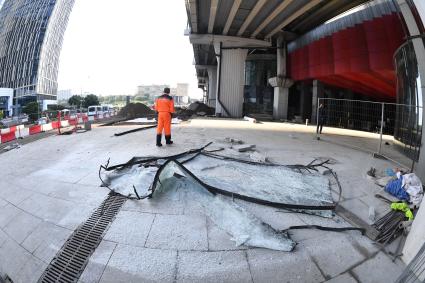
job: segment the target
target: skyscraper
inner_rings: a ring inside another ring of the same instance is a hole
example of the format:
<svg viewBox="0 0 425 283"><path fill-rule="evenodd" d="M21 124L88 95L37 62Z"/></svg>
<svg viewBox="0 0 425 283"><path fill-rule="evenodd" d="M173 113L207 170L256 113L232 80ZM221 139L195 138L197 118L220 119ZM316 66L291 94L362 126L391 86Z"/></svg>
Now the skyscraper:
<svg viewBox="0 0 425 283"><path fill-rule="evenodd" d="M0 84L0 88L14 88L15 104L24 105L31 101L45 102L51 100L56 100L57 90L57 80L60 54L64 34L73 5L75 0L4 0L3 7L0 0Z"/></svg>

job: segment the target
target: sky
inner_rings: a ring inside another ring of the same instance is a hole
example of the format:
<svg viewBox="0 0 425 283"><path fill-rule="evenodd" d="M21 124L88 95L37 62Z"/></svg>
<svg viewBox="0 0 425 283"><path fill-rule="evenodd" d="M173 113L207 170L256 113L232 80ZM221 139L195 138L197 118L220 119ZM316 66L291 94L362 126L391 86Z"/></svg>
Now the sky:
<svg viewBox="0 0 425 283"><path fill-rule="evenodd" d="M197 87L195 68L193 64L193 50L184 31L187 25L187 17L184 0L156 0L152 1L138 0L76 0L65 35L61 55L59 73L59 90L71 89L76 93L90 92L99 95L119 95L126 94L131 95L136 93L138 85L147 84L167 84L174 86L178 83L190 83L189 95L199 98L203 94Z"/></svg>

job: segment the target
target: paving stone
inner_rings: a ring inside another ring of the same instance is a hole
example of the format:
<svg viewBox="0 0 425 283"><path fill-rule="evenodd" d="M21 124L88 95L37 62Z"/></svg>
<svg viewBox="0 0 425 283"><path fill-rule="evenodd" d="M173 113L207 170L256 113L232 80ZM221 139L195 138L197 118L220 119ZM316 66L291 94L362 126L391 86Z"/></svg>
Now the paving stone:
<svg viewBox="0 0 425 283"><path fill-rule="evenodd" d="M216 225L209 219L207 219L208 233L208 249L211 251L234 250L247 249L247 247L242 245L243 246L236 246L236 242L231 240L232 236L227 233Z"/></svg>
<svg viewBox="0 0 425 283"><path fill-rule="evenodd" d="M347 200L340 203L340 205L346 209L347 210L353 213L366 223L370 224L374 224L373 223L369 218L368 216L369 206L364 203L358 199L350 199L352 200Z"/></svg>
<svg viewBox="0 0 425 283"><path fill-rule="evenodd" d="M356 279L353 278L350 274L346 273L343 274L338 276L331 279L325 282L328 283L357 283Z"/></svg>
<svg viewBox="0 0 425 283"><path fill-rule="evenodd" d="M298 246L299 250L305 249L314 259L320 268L326 276L333 277L346 271L356 264L365 259L365 256L352 245L350 239L344 233L334 233L330 232L325 234L321 237L307 240L300 242Z"/></svg>
<svg viewBox="0 0 425 283"><path fill-rule="evenodd" d="M23 266L32 258L31 254L26 251L14 241L9 238L3 245L0 249L0 270L7 274L12 280L16 280L20 276L20 272Z"/></svg>
<svg viewBox="0 0 425 283"><path fill-rule="evenodd" d="M353 272L362 283L371 283L390 282L394 282L399 276L403 271L403 267L400 266L392 262L390 258L386 255L381 252L374 257L366 261L360 265L353 269Z"/></svg>
<svg viewBox="0 0 425 283"><path fill-rule="evenodd" d="M18 278L13 282L19 283L17 282L28 283L36 283L41 276L45 270L47 268L48 264L34 257L31 257L22 268L19 273L19 274Z"/></svg>
<svg viewBox="0 0 425 283"><path fill-rule="evenodd" d="M247 251L248 255L248 261L254 282L322 282L325 278L321 275L320 271L309 256L306 251L298 250L291 252L282 252L263 249L251 249Z"/></svg>
<svg viewBox="0 0 425 283"><path fill-rule="evenodd" d="M23 211L19 213L13 218L11 222L6 225L3 230L13 239L18 243L22 243L29 234L33 232L36 228L42 221L42 220L31 215Z"/></svg>
<svg viewBox="0 0 425 283"><path fill-rule="evenodd" d="M158 213L153 223L152 228L145 247L167 249L190 250L208 250L208 244L206 222L206 216L188 215L159 215Z"/></svg>
<svg viewBox="0 0 425 283"><path fill-rule="evenodd" d="M19 207L27 212L32 214L42 219L58 224L69 212L75 208L75 204L69 201L62 200L47 196L39 194L35 194L21 203Z"/></svg>
<svg viewBox="0 0 425 283"><path fill-rule="evenodd" d="M8 202L1 198L0 199L0 208L2 208L8 204Z"/></svg>
<svg viewBox="0 0 425 283"><path fill-rule="evenodd" d="M183 251L178 254L177 282L251 282L251 277L247 261L245 256L244 251L231 251L211 252L189 251Z"/></svg>
<svg viewBox="0 0 425 283"><path fill-rule="evenodd" d="M120 211L118 215L105 235L104 239L122 244L134 245L135 246L143 247L149 234L150 229L154 220L155 215L153 214L144 213L129 211Z"/></svg>
<svg viewBox="0 0 425 283"><path fill-rule="evenodd" d="M9 237L1 228L0 231L0 248L9 238Z"/></svg>
<svg viewBox="0 0 425 283"><path fill-rule="evenodd" d="M102 201L106 198L109 191L107 188L96 186L90 186L78 184L73 184L63 183L59 185L61 186L56 186L55 190L51 191L48 196L54 197L60 199L68 200L78 204L82 204L90 206L96 206L100 205Z"/></svg>
<svg viewBox="0 0 425 283"><path fill-rule="evenodd" d="M121 210L136 211L148 213L159 214L165 214L178 215L183 214L184 208L184 202L177 199L173 200L165 197L160 199L157 198L153 199L148 199L137 201L136 200L130 201L126 201Z"/></svg>
<svg viewBox="0 0 425 283"><path fill-rule="evenodd" d="M47 263L49 263L72 233L72 231L55 225L47 222L42 222L25 240L22 245L25 249L32 253L37 257Z"/></svg>
<svg viewBox="0 0 425 283"><path fill-rule="evenodd" d="M11 204L9 204L0 209L0 228L4 228L13 218L21 212L21 210L17 208L13 205Z"/></svg>
<svg viewBox="0 0 425 283"><path fill-rule="evenodd" d="M88 219L92 213L96 210L97 207L81 205L73 208L66 213L60 220L56 222L57 225L73 230L77 229L79 225Z"/></svg>
<svg viewBox="0 0 425 283"><path fill-rule="evenodd" d="M91 283L92 282L99 282L108 262L111 257L113 252L118 244L111 242L103 240L99 245L91 256L87 265L84 270L84 271L79 280L79 282Z"/></svg>
<svg viewBox="0 0 425 283"><path fill-rule="evenodd" d="M347 182L343 182L341 183L342 189L342 197L345 199L350 199L359 198L366 195L366 193L363 189L363 185L356 182L357 183Z"/></svg>
<svg viewBox="0 0 425 283"><path fill-rule="evenodd" d="M144 248L122 245L118 245L112 255L100 281L102 283L122 283L157 282L173 282L174 280L175 269L177 258L177 252L169 250L161 250Z"/></svg>
<svg viewBox="0 0 425 283"><path fill-rule="evenodd" d="M23 201L27 199L35 193L33 192L14 185L11 185L6 188L2 190L2 198L9 202L10 203L16 206L20 204Z"/></svg>

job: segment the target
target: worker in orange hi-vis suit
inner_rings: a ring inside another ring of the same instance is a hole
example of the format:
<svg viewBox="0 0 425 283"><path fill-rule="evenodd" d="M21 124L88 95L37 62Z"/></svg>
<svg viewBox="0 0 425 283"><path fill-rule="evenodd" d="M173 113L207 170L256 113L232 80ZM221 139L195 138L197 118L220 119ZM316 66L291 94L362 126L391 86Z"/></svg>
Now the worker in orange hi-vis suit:
<svg viewBox="0 0 425 283"><path fill-rule="evenodd" d="M173 141L171 139L171 127L172 113L174 113L174 101L170 94L170 88L164 88L163 94L156 99L155 104L155 109L158 113L158 119L157 135L156 146L161 147L162 132L165 131L165 139L167 145L173 144Z"/></svg>

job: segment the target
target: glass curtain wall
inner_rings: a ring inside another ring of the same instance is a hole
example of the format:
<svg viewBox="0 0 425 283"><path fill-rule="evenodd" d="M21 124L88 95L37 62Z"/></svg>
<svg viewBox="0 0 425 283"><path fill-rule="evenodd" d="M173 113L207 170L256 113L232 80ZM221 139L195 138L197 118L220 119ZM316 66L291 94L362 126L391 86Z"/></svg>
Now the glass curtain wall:
<svg viewBox="0 0 425 283"><path fill-rule="evenodd" d="M262 55L249 55L245 65L245 76L244 99L244 113L250 113L273 114L273 95L274 91L268 82L269 78L276 76L276 61L275 56Z"/></svg>
<svg viewBox="0 0 425 283"><path fill-rule="evenodd" d="M395 122L394 137L397 141L402 151L411 159L417 161L419 156L419 150L421 145L423 105L422 98L422 89L416 56L412 42L408 41L396 51L394 58L397 76L397 103L402 105L396 105L396 117Z"/></svg>

